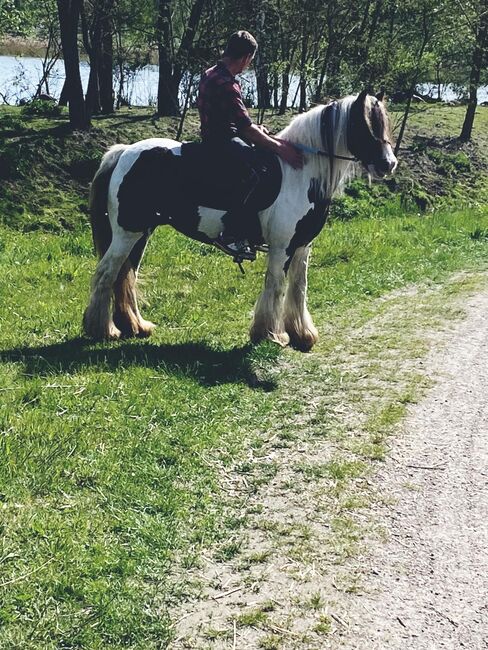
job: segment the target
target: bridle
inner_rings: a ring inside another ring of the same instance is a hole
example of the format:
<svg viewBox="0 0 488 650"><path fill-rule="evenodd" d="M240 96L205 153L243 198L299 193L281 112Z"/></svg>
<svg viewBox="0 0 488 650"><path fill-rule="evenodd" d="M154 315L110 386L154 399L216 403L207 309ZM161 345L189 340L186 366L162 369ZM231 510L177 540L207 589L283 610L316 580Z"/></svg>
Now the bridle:
<svg viewBox="0 0 488 650"><path fill-rule="evenodd" d="M332 154L324 150L316 148L311 147L297 143L293 143L294 147L307 154L312 154L324 156L330 158L334 158L348 161L357 162L361 161L356 157L349 157L343 156L336 154Z"/></svg>
<svg viewBox="0 0 488 650"><path fill-rule="evenodd" d="M328 118L330 113L336 111L338 105L335 100L323 108L323 112L321 118L321 122L322 140L327 142L329 150L332 142L332 121ZM356 156L343 156L331 153L323 149L316 148L297 143L293 143L295 147L304 153L316 155L353 162L364 162ZM383 144L392 144L387 140L380 140L375 138Z"/></svg>

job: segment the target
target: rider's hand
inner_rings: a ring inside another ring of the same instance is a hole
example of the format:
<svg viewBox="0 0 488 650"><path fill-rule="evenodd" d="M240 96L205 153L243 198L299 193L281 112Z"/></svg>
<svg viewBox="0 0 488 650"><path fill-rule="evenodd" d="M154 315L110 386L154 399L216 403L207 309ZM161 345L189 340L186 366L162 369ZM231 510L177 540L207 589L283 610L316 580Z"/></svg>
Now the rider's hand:
<svg viewBox="0 0 488 650"><path fill-rule="evenodd" d="M291 143L284 140L279 140L280 144L279 154L281 158L295 169L302 169L304 162L304 157L302 152L298 149Z"/></svg>

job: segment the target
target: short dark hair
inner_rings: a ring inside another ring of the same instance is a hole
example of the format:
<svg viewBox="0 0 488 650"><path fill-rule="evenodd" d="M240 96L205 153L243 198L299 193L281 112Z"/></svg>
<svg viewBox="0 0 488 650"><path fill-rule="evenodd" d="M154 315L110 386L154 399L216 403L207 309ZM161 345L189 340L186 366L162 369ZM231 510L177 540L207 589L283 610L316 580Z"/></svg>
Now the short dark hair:
<svg viewBox="0 0 488 650"><path fill-rule="evenodd" d="M243 56L254 55L258 47L257 41L255 39L248 31L241 30L232 34L227 43L223 56L233 59L241 59Z"/></svg>

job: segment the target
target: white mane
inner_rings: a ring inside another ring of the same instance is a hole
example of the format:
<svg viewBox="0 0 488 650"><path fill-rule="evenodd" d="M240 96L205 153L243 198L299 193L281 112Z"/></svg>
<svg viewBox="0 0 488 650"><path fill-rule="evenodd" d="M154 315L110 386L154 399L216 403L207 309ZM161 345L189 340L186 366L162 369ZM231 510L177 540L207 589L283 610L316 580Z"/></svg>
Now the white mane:
<svg viewBox="0 0 488 650"><path fill-rule="evenodd" d="M357 166L353 162L316 154L305 154L307 166L311 166L311 172L313 176L320 178L324 181L324 188L328 199L341 192L344 184L357 174ZM319 105L305 113L296 116L288 126L278 134L280 138L309 147L321 150L327 150L327 143L322 140L321 119L324 105ZM327 153L343 156L352 156L347 147L347 128L350 108L357 96L349 96L337 101L337 109L334 114L334 122L331 126L332 140L332 150Z"/></svg>

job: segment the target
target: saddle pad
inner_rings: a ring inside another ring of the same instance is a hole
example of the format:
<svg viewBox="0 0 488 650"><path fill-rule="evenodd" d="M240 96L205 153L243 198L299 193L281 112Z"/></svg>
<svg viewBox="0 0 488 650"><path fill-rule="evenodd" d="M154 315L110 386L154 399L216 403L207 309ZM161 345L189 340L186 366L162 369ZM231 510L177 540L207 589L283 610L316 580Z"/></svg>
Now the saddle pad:
<svg viewBox="0 0 488 650"><path fill-rule="evenodd" d="M259 211L266 209L274 202L281 188L282 176L281 167L277 156L270 152L252 147L245 147L233 142L226 143L225 146L212 147L203 143L183 143L177 165L180 176L192 197L198 205L229 211L236 203L243 203L244 194L248 192L251 184L253 190L246 204L250 210Z"/></svg>

